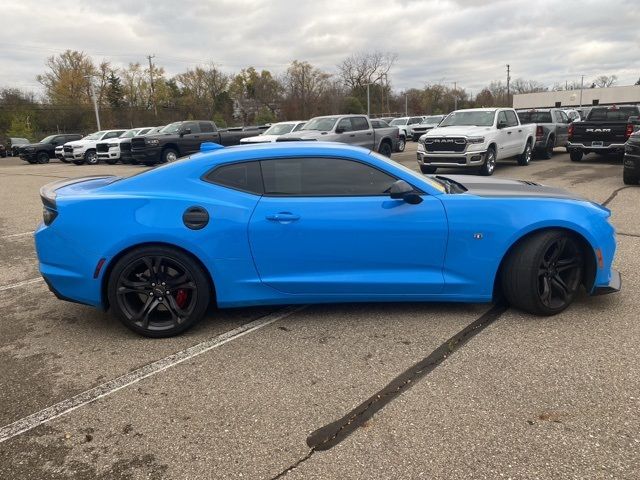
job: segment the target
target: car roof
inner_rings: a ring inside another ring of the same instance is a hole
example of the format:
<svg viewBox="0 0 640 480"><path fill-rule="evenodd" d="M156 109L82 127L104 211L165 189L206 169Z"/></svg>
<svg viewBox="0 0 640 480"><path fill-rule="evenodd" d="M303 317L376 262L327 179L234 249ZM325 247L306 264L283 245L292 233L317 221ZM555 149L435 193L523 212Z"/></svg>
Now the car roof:
<svg viewBox="0 0 640 480"><path fill-rule="evenodd" d="M489 108L482 108L462 109L454 111L456 112L471 112L475 111L494 112L496 111L500 108L495 107L491 107ZM499 107L502 108L506 108L508 109L510 107Z"/></svg>

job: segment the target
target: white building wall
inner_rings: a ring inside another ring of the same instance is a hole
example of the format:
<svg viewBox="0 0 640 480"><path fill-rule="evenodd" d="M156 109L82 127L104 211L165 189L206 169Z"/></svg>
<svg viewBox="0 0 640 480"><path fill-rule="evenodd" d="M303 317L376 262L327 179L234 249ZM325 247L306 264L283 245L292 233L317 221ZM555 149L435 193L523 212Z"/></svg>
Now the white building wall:
<svg viewBox="0 0 640 480"><path fill-rule="evenodd" d="M556 102L560 102L560 107L578 107L580 104L580 90L569 90L565 91L554 91L513 95L513 108L547 108L556 106ZM623 86L604 88L586 88L582 90L582 106L590 106L594 104L594 100L598 100L598 104L602 105L621 104L636 104L640 103L640 86L633 85L631 86Z"/></svg>

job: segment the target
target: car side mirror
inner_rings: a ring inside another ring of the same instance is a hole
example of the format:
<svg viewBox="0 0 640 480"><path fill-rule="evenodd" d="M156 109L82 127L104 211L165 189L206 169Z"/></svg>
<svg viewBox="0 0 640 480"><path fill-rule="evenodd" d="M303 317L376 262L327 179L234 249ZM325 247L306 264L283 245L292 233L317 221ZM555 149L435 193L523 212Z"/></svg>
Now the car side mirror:
<svg viewBox="0 0 640 480"><path fill-rule="evenodd" d="M504 121L499 121L497 125L498 130L499 129L503 129L507 127L507 123Z"/></svg>
<svg viewBox="0 0 640 480"><path fill-rule="evenodd" d="M418 204L423 201L422 197L417 193L415 191L412 186L403 180L398 180L392 184L389 190L390 197L393 199L399 199L403 200L407 203L412 204Z"/></svg>
<svg viewBox="0 0 640 480"><path fill-rule="evenodd" d="M345 128L343 127L336 127L335 132L337 134L341 134L345 132Z"/></svg>

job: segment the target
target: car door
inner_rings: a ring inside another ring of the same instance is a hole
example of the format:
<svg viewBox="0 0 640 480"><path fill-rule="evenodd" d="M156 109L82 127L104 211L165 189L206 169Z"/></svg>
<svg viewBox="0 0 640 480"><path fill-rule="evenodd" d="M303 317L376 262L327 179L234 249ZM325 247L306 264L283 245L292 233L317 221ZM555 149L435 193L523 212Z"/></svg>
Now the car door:
<svg viewBox="0 0 640 480"><path fill-rule="evenodd" d="M522 125L519 124L516 113L512 110L506 110L505 114L507 122L507 128L505 129L507 133L507 139L509 146L509 157L521 154L524 150L526 138L526 132Z"/></svg>
<svg viewBox="0 0 640 480"><path fill-rule="evenodd" d="M352 118L350 117L341 118L336 126L336 133L342 132L338 134L339 136L339 142L347 144L356 144L357 140L356 135L353 131Z"/></svg>
<svg viewBox="0 0 640 480"><path fill-rule="evenodd" d="M387 191L396 178L374 167L351 159L335 158L284 158L261 161L265 192L255 209L249 224L249 239L255 263L262 281L277 290L292 294L387 296L392 295L424 295L440 293L444 287L442 269L448 230L444 209L439 199L425 194L421 203L412 205L400 200L391 199ZM408 242L416 248L407 248Z"/></svg>
<svg viewBox="0 0 640 480"><path fill-rule="evenodd" d="M365 148L372 149L374 148L374 137L373 128L371 128L369 122L366 117L359 117L352 117L351 122L353 129L353 133L355 136L355 140L354 144Z"/></svg>
<svg viewBox="0 0 640 480"><path fill-rule="evenodd" d="M182 130L190 133L184 133L179 144L181 148L180 155L188 155L199 151L201 142L201 131L198 122L192 121L186 121L182 126Z"/></svg>
<svg viewBox="0 0 640 480"><path fill-rule="evenodd" d="M512 147L511 139L513 135L509 130L508 124L505 111L502 110L498 112L496 120L496 137L498 148L497 155L497 159L509 158ZM502 124L503 128L497 128Z"/></svg>

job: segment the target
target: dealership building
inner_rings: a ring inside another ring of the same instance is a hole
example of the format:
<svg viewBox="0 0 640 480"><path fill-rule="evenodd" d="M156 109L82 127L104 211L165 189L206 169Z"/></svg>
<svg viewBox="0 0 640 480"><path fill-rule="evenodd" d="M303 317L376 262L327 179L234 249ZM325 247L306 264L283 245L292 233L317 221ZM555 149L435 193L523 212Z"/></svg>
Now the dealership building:
<svg viewBox="0 0 640 480"><path fill-rule="evenodd" d="M513 108L542 108L561 107L565 108L583 106L604 105L627 104L640 104L640 85L633 85L631 86L620 86L604 88L585 88L581 90L550 91L534 93L518 94L513 94Z"/></svg>

